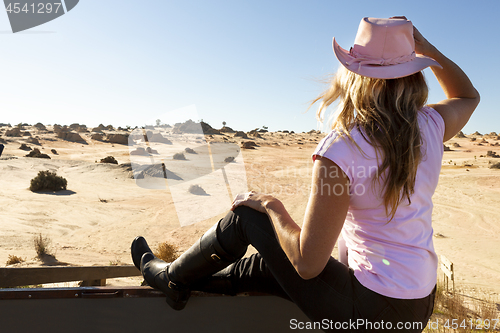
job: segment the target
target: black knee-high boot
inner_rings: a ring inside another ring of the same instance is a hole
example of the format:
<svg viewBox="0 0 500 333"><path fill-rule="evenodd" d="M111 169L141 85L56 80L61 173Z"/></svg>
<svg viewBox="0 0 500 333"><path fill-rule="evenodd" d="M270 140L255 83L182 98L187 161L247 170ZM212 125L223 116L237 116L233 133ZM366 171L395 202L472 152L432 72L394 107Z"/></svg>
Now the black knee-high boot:
<svg viewBox="0 0 500 333"><path fill-rule="evenodd" d="M163 260L157 258L150 252L146 252L142 257L140 265L142 274L149 285L159 289L167 295L167 302L174 310L180 310L184 308L190 296L190 285L197 281L213 274L223 269L242 257L246 251L246 247L237 249L223 249L219 243L217 236L217 224L201 236L200 240L184 253L180 257L170 264L166 264Z"/></svg>
<svg viewBox="0 0 500 333"><path fill-rule="evenodd" d="M233 296L239 293L248 292L253 292L264 293L281 297L290 300L290 298L273 276L260 254L253 254L249 257L241 258L234 263L222 270L211 276L196 282L191 286L191 290L220 294L231 295Z"/></svg>

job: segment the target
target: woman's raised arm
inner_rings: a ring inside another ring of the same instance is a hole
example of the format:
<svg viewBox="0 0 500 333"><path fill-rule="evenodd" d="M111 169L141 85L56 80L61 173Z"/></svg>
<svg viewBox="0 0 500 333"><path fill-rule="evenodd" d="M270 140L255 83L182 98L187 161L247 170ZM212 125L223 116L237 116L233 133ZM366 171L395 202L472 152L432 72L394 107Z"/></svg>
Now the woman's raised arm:
<svg viewBox="0 0 500 333"><path fill-rule="evenodd" d="M447 141L457 134L466 124L479 103L480 99L479 94L467 76L459 66L445 56L435 47L424 38L414 26L415 52L433 58L442 66L442 69L438 67L431 67L447 98L447 99L431 105L443 118L445 123L445 132L443 141Z"/></svg>

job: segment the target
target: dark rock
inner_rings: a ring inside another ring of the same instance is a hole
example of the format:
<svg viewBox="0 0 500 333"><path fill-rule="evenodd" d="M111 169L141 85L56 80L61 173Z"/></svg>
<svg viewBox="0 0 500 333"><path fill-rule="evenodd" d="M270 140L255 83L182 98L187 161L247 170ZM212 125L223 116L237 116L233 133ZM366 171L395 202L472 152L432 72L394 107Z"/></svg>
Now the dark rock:
<svg viewBox="0 0 500 333"><path fill-rule="evenodd" d="M21 150L27 151L31 151L32 149L32 148L23 143L19 148Z"/></svg>
<svg viewBox="0 0 500 333"><path fill-rule="evenodd" d="M47 130L46 126L39 122L33 126L39 130L43 130L43 131Z"/></svg>
<svg viewBox="0 0 500 333"><path fill-rule="evenodd" d="M107 163L114 164L118 164L118 161L112 156L108 156L100 160L100 163Z"/></svg>
<svg viewBox="0 0 500 333"><path fill-rule="evenodd" d="M51 157L46 154L41 153L39 149L38 148L34 148L30 153L25 156L27 157L42 158L51 159L49 158Z"/></svg>
<svg viewBox="0 0 500 333"><path fill-rule="evenodd" d="M5 132L5 136L14 137L21 137L22 135L21 131L18 127L10 129Z"/></svg>
<svg viewBox="0 0 500 333"><path fill-rule="evenodd" d="M91 139L94 140L99 141L103 141L103 135L99 133L95 133L91 135Z"/></svg>
<svg viewBox="0 0 500 333"><path fill-rule="evenodd" d="M187 120L186 122L182 123L176 123L173 128L172 132L177 134L184 133L191 133L204 134L199 132L203 130L200 123L193 122L192 120Z"/></svg>
<svg viewBox="0 0 500 333"><path fill-rule="evenodd" d="M241 144L241 148L246 149L255 149L255 147L258 147L257 144L256 144L252 141L243 141Z"/></svg>
<svg viewBox="0 0 500 333"><path fill-rule="evenodd" d="M31 137L26 141L29 143L37 145L41 145L38 139L36 138Z"/></svg>
<svg viewBox="0 0 500 333"><path fill-rule="evenodd" d="M225 126L223 126L219 131L222 133L235 133L235 132L232 128Z"/></svg>
<svg viewBox="0 0 500 333"><path fill-rule="evenodd" d="M242 131L237 131L234 136L235 137L240 137L246 139L249 137Z"/></svg>
<svg viewBox="0 0 500 333"><path fill-rule="evenodd" d="M172 144L172 143L169 139L165 137L160 133L153 133L150 131L148 131L147 136L149 142L155 142L168 144Z"/></svg>
<svg viewBox="0 0 500 333"><path fill-rule="evenodd" d="M109 134L107 137L107 141L110 143L114 143L119 144L128 145L128 134Z"/></svg>
<svg viewBox="0 0 500 333"><path fill-rule="evenodd" d="M192 194L199 195L208 195L204 189L200 186L198 185L192 185L188 188L188 192Z"/></svg>

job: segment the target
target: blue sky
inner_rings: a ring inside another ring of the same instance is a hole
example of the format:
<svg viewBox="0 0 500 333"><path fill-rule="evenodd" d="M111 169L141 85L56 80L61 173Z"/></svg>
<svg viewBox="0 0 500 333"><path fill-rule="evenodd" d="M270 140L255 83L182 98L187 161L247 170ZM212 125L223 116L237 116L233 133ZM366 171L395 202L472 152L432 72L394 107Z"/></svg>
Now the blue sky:
<svg viewBox="0 0 500 333"><path fill-rule="evenodd" d="M271 130L307 131L317 128L314 108L304 114L309 102L325 88L318 80L337 69L338 63L331 49L332 36L336 37L340 45L348 49L353 43L359 22L363 16L380 17L406 15L432 43L464 69L481 94L481 103L464 131L500 132L500 112L496 98L500 65L496 58L500 53L497 18L500 7L499 1L351 1L302 0L272 1L224 1L220 0L180 1L154 0L145 1L81 0L73 10L55 20L23 32L12 34L6 12L0 12L0 42L2 46L0 69L0 123L37 122L67 124L78 122L91 126L112 124L116 126L141 125L158 118L169 123L163 114L194 104L200 118L219 129L224 121L233 128L247 131L265 125ZM429 103L445 98L430 70L425 70L430 89Z"/></svg>

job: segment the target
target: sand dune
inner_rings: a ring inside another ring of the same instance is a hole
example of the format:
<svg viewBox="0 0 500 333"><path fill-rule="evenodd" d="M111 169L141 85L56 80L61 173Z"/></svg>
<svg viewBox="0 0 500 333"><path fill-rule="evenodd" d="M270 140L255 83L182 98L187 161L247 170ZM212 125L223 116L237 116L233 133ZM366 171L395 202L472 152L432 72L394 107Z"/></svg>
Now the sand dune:
<svg viewBox="0 0 500 333"><path fill-rule="evenodd" d="M91 132L78 133L86 143L63 140L53 133L31 127L24 129L40 142L41 146L35 146L52 159L27 158L25 151L19 149L22 143L35 147L27 142L28 136L14 137L5 136L5 126L2 137L6 146L0 161L0 203L0 265L4 265L10 254L28 259L23 265L39 265L32 243L33 236L41 233L50 237L57 260L76 265L108 264L112 262L130 263L129 246L135 236L144 235L152 245L167 240L185 250L224 214L220 214L181 229L170 189L147 189L137 186L131 176L129 150L127 145L91 139ZM496 136L485 137L477 135L454 139L445 144L453 150L445 152L440 180L434 199L435 206L433 218L436 252L448 257L455 265L457 284L471 288L482 288L492 294L500 294L500 244L500 170L490 169L489 165L500 160L487 155L490 150L500 152L500 147L492 145L499 142ZM245 140L257 144L256 149L242 149L248 189L274 194L283 201L293 218L300 224L304 213L310 184L311 163L310 154L323 135L318 133L259 133L260 137L250 136L246 138L228 132L224 134L207 136L209 141L232 142L241 145ZM53 170L68 180L68 190L54 193L34 193L28 190L30 180L41 170ZM114 156L120 165L95 163L107 156ZM129 278L113 283L138 284L140 278ZM104 129L105 134L122 134L126 133Z"/></svg>

